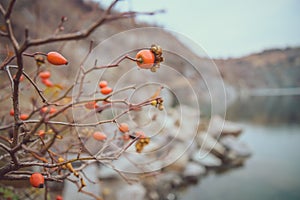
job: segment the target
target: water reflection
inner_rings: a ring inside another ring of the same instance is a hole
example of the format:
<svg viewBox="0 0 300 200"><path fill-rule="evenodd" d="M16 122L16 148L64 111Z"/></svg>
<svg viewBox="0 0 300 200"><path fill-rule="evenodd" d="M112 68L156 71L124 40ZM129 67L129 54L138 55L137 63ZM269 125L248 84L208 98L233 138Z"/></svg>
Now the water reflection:
<svg viewBox="0 0 300 200"><path fill-rule="evenodd" d="M248 98L241 98L228 107L227 113L226 115L228 119L235 121L243 121L256 123L263 124L284 124L286 123L291 124L300 122L300 96L253 96Z"/></svg>

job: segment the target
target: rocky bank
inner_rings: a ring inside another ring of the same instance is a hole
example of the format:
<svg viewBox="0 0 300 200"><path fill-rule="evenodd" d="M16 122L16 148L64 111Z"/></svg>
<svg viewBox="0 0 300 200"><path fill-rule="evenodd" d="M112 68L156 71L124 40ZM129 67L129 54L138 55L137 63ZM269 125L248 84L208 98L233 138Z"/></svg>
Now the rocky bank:
<svg viewBox="0 0 300 200"><path fill-rule="evenodd" d="M156 136L152 138L150 144L144 150L142 154L142 159L134 153L134 149L128 149L128 153L124 154L123 159L105 165L101 164L93 165L87 168L87 175L91 176L97 184L89 184L85 189L96 194L101 194L105 199L112 200L131 199L138 200L151 199L149 200L168 199L176 199L178 193L190 184L194 184L205 177L208 173L221 170L226 170L243 165L246 159L251 155L251 151L245 142L238 139L243 130L236 123L223 120L220 116L213 116L210 121L203 121L197 125L196 121L198 112L186 106L181 108L181 116L176 112L180 109L168 110L167 123L163 122L164 126ZM71 184L66 182L64 195L66 199L70 199L74 198L76 193L76 199L86 199L87 197L81 194L77 196L75 187ZM161 125L162 120L157 120L155 126ZM186 119L181 123L180 119Z"/></svg>

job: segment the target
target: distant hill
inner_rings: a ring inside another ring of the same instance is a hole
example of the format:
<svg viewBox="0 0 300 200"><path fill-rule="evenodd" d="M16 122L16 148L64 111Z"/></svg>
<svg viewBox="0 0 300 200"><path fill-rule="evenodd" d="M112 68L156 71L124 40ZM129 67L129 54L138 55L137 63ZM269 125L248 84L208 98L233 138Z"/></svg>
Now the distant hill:
<svg viewBox="0 0 300 200"><path fill-rule="evenodd" d="M220 70L223 77L225 81L234 86L238 88L279 88L300 87L300 47L296 48L274 49L263 51L263 52L236 59L219 60L215 60L216 63Z"/></svg>

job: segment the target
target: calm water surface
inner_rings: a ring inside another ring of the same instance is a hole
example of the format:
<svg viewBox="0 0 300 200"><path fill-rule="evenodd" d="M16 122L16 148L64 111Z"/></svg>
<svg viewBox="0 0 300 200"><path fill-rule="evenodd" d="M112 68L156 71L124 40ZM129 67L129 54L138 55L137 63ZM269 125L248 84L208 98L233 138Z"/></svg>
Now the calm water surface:
<svg viewBox="0 0 300 200"><path fill-rule="evenodd" d="M233 107L228 109L228 116L236 121L240 121L244 131L240 139L248 144L253 151L253 155L248 159L243 167L233 169L221 174L217 174L213 171L206 176L196 185L189 187L181 193L179 199L185 200L189 199L210 200L251 200L255 199L264 200L300 200L300 126L298 122L300 104L299 97L290 99L284 98L270 97L262 99L262 97L256 97L259 99L252 99L250 103L244 102L237 102ZM237 111L241 110L239 119ZM270 106L270 101L275 107ZM257 102L262 102L258 106ZM257 108L255 113L253 110Z"/></svg>

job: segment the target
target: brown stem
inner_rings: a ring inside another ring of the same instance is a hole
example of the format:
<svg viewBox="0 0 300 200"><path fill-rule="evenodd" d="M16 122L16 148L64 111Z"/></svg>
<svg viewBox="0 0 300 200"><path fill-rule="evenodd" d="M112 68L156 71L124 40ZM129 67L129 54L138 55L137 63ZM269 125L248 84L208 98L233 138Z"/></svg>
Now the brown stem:
<svg viewBox="0 0 300 200"><path fill-rule="evenodd" d="M109 65L100 66L96 66L86 71L85 70L85 74L89 73L94 70L102 69L106 69L111 68L118 67L121 62L126 59L128 59L135 62L137 61L136 59L129 56L130 55L124 55L126 56L122 56L116 63Z"/></svg>
<svg viewBox="0 0 300 200"><path fill-rule="evenodd" d="M49 104L47 100L44 96L42 92L36 84L28 75L28 74L23 71L24 76L25 76L35 89L39 95L42 100L42 102L47 104L48 106Z"/></svg>
<svg viewBox="0 0 300 200"><path fill-rule="evenodd" d="M17 57L15 56L10 56L12 57L8 57L1 63L0 68L1 69L2 69L7 65L15 58Z"/></svg>
<svg viewBox="0 0 300 200"><path fill-rule="evenodd" d="M0 31L0 36L2 36L7 37L8 35L6 32Z"/></svg>
<svg viewBox="0 0 300 200"><path fill-rule="evenodd" d="M3 180L28 180L30 178L31 174L29 175L20 175L22 174L18 175L12 174L13 175L8 174L10 175L6 175L0 178ZM69 174L69 173L65 175L60 175L49 177L45 176L44 179L47 181L64 182L63 181Z"/></svg>
<svg viewBox="0 0 300 200"><path fill-rule="evenodd" d="M22 55L24 56L31 57L35 57L36 55L40 55L47 56L47 54L43 52L39 52L31 53L32 54L23 52Z"/></svg>
<svg viewBox="0 0 300 200"><path fill-rule="evenodd" d="M12 147L14 147L18 144L18 140L19 134L18 135L20 125L19 120L20 122L19 115L20 115L19 110L19 86L20 78L23 73L22 74L23 68L23 61L21 55L19 55L21 54L17 55L17 62L19 67L17 72L16 76L13 81L14 82L13 87L13 94L12 98L13 100L14 118L15 123L13 131L13 138Z"/></svg>
<svg viewBox="0 0 300 200"><path fill-rule="evenodd" d="M5 15L5 10L0 2L0 11L3 16Z"/></svg>
<svg viewBox="0 0 300 200"><path fill-rule="evenodd" d="M139 14L152 15L153 15L158 12L126 12L119 14L117 14L113 15L109 14L111 10L118 0L117 0L113 2L109 8L103 15L100 19L91 25L86 29L77 32L58 35L53 35L47 38L39 39L33 39L25 41L21 48L20 47L21 52L25 51L28 48L32 46L37 46L45 44L47 44L55 42L68 41L75 40L79 40L87 37L92 33L100 26L108 22L114 21L120 19L129 18L134 17Z"/></svg>
<svg viewBox="0 0 300 200"><path fill-rule="evenodd" d="M0 147L9 153L11 152L11 149L9 147L2 143L0 143Z"/></svg>
<svg viewBox="0 0 300 200"><path fill-rule="evenodd" d="M57 131L55 127L50 124L50 128L54 131L54 134L50 141L47 143L45 145L40 151L40 152L42 155L46 153L46 150L47 152L49 148L50 150L50 148L54 143L56 139L56 137L59 133L58 129Z"/></svg>
<svg viewBox="0 0 300 200"><path fill-rule="evenodd" d="M16 1L17 0L11 0L9 3L9 5L6 12L4 16L5 19L9 19L13 9L14 5Z"/></svg>

